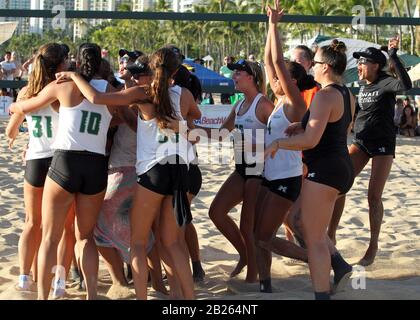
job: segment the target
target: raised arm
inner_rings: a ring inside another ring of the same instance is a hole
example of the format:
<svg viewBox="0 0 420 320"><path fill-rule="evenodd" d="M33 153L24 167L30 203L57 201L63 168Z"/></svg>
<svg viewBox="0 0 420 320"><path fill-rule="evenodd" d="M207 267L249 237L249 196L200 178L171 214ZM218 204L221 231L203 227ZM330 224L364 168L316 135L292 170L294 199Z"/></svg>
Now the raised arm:
<svg viewBox="0 0 420 320"><path fill-rule="evenodd" d="M277 82L277 78L272 59L271 46L271 35L270 30L267 34L267 36L266 43L264 53L264 60L265 68L268 80L271 88L277 98L280 94L279 87Z"/></svg>
<svg viewBox="0 0 420 320"><path fill-rule="evenodd" d="M412 83L410 78L404 66L399 58L397 54L399 42L399 37L389 40L388 47L388 52L389 58L394 66L396 76L397 74L397 79L395 79L386 86L385 90L398 93L412 89Z"/></svg>
<svg viewBox="0 0 420 320"><path fill-rule="evenodd" d="M291 120L295 121L299 121L307 109L305 103L297 85L293 82L285 63L282 49L282 45L278 31L277 24L283 15L283 10L279 6L279 0L276 0L275 9L268 7L267 12L269 16L269 32L271 39L271 45L272 59L276 75L282 88L284 93L290 101L293 107L290 111Z"/></svg>
<svg viewBox="0 0 420 320"><path fill-rule="evenodd" d="M100 104L110 106L120 106L129 105L140 100L147 99L148 97L145 92L144 89L138 86L132 87L122 91L101 93L94 88L80 75L74 72L63 72L55 74L58 82L63 81L70 79L73 80L85 98L92 103L96 104Z"/></svg>

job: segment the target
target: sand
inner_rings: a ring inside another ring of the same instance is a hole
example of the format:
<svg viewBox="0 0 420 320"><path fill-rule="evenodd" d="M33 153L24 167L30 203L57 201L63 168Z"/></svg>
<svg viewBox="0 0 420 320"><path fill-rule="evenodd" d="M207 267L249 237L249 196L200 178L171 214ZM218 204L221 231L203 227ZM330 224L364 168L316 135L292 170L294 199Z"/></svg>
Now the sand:
<svg viewBox="0 0 420 320"><path fill-rule="evenodd" d="M379 250L375 263L364 270L357 268L346 290L335 295L333 299L420 299L420 162L420 138L397 138L397 155L383 197L385 211L379 245ZM195 224L199 237L202 261L206 274L205 282L196 285L197 299L314 299L307 265L290 259L274 256L272 270L274 293L266 294L258 292L258 284L244 284L244 271L236 279L229 279L229 275L238 262L238 255L234 248L219 232L208 217L208 210L212 200L222 184L231 172L233 164L201 164L203 175L203 187L192 206ZM4 131L5 122L0 119L0 299L36 299L36 293L17 292L14 287L19 273L17 251L18 242L25 216L23 202L23 165L20 152L27 141L27 134L20 134L12 152L8 149ZM346 207L337 234L337 247L350 263L356 263L364 255L369 239L369 224L367 194L368 181L370 174L370 164L355 181L352 189L348 194ZM134 299L134 288L111 287L111 280L101 259L99 277L99 293L101 299ZM84 292L79 291L76 284L67 283L67 299L84 299ZM231 211L231 216L238 222L240 210L240 205ZM150 290L151 299L166 299L162 294ZM203 158L209 153L215 154L201 145L198 149ZM283 235L282 227L278 234Z"/></svg>

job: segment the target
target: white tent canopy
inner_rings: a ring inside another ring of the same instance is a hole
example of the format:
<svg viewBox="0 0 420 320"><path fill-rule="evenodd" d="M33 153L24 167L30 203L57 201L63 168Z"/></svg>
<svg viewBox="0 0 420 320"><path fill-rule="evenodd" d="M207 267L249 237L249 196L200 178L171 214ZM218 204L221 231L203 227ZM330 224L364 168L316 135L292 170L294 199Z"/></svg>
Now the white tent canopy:
<svg viewBox="0 0 420 320"><path fill-rule="evenodd" d="M17 20L12 22L0 22L0 45L2 44L11 38L18 24Z"/></svg>
<svg viewBox="0 0 420 320"><path fill-rule="evenodd" d="M410 77L413 82L416 81L420 80L420 64L418 64L410 70L409 69L408 73Z"/></svg>

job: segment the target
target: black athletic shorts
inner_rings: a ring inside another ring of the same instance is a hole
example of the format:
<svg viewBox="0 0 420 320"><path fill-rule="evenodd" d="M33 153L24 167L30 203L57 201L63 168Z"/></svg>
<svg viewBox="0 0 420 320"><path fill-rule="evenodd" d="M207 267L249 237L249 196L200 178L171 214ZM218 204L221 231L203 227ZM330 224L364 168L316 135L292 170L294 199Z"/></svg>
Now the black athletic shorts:
<svg viewBox="0 0 420 320"><path fill-rule="evenodd" d="M308 172L305 178L312 181L332 187L338 190L340 194L345 194L350 190L354 181L354 171L352 163L348 155L341 155L337 154L315 159L305 160L308 167Z"/></svg>
<svg viewBox="0 0 420 320"><path fill-rule="evenodd" d="M188 176L188 192L193 195L196 196L199 192L201 188L202 184L202 176L201 171L198 166L199 165L191 164L189 165Z"/></svg>
<svg viewBox="0 0 420 320"><path fill-rule="evenodd" d="M137 183L145 188L157 193L164 195L173 195L174 186L177 182L173 180L173 174L172 174L174 166L179 166L179 171L186 171L187 175L186 179L188 180L188 168L187 164L182 163L178 164L173 164L173 162L163 163L165 164L158 163L146 172L142 174L137 177ZM188 182L187 183L187 189L188 187Z"/></svg>
<svg viewBox="0 0 420 320"><path fill-rule="evenodd" d="M295 202L299 196L302 184L302 176L292 177L288 178L272 180L271 181L264 178L262 185L267 187L270 191L290 201Z"/></svg>
<svg viewBox="0 0 420 320"><path fill-rule="evenodd" d="M73 193L80 193L88 195L93 195L105 190L107 186L108 170L106 157L103 155L86 151L60 150L56 150L54 154L50 169L49 168L48 176L68 192Z"/></svg>
<svg viewBox="0 0 420 320"><path fill-rule="evenodd" d="M46 177L53 158L49 157L50 158L27 160L25 169L24 178L27 183L34 187L44 187Z"/></svg>
<svg viewBox="0 0 420 320"><path fill-rule="evenodd" d="M174 155L166 158L166 160L156 164L146 172L138 176L137 183L143 187L149 190L162 195L173 195L173 205L175 217L178 225L183 226L191 222L192 218L190 207L187 196L188 188L188 165L183 162L179 155Z"/></svg>
<svg viewBox="0 0 420 320"><path fill-rule="evenodd" d="M235 171L239 173L239 174L245 181L252 178L257 179L263 179L263 177L261 173L256 169L256 163L250 165L245 163L240 163L242 164L235 164Z"/></svg>
<svg viewBox="0 0 420 320"><path fill-rule="evenodd" d="M371 158L376 156L380 156L391 155L395 158L395 154L396 142L395 138L393 139L368 140L354 139L352 143L365 153Z"/></svg>

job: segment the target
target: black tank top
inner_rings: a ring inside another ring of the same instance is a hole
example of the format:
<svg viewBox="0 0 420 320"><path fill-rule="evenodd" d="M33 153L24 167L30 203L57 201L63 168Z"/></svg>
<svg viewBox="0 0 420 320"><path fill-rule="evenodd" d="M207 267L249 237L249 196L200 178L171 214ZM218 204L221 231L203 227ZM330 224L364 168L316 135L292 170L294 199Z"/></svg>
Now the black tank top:
<svg viewBox="0 0 420 320"><path fill-rule="evenodd" d="M342 86L335 84L331 84L331 86L338 90L342 94L344 102L344 108L342 117L338 120L334 122L328 122L319 142L314 148L303 151L303 156L305 161L309 161L330 155L348 155L347 142L347 130L352 120L351 103L349 90L346 86ZM306 129L310 114L310 110L308 109L301 122L304 129Z"/></svg>

